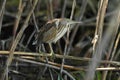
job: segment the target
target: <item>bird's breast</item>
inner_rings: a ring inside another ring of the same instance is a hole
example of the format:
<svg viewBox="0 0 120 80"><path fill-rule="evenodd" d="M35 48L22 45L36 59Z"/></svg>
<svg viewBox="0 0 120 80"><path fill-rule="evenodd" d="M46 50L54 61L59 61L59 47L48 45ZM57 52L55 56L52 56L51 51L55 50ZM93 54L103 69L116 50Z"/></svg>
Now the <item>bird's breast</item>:
<svg viewBox="0 0 120 80"><path fill-rule="evenodd" d="M64 36L68 29L67 27L62 27L61 29L57 30L56 38L52 41L55 43L62 37Z"/></svg>

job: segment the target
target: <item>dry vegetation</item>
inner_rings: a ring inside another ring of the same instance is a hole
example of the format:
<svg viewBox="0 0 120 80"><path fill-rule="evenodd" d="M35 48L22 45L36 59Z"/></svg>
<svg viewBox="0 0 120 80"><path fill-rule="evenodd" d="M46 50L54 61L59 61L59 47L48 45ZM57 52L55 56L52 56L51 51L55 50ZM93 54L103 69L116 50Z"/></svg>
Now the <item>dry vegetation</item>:
<svg viewBox="0 0 120 80"><path fill-rule="evenodd" d="M119 27L120 19L120 0L0 0L0 80L120 80L120 31ZM81 21L81 24L76 24L69 34L69 37L66 33L56 44L52 44L52 47L55 53L54 58L49 55L50 50L48 44L44 43L42 47L43 54L36 50L36 46L32 44L35 39L35 35L37 32L47 21L56 18L67 18L71 19L75 21Z"/></svg>

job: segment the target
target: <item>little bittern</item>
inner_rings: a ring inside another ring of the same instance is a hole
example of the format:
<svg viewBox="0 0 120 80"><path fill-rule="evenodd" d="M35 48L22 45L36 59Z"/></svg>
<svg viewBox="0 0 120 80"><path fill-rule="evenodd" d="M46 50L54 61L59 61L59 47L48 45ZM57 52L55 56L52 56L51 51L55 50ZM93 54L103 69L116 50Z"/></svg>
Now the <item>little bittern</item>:
<svg viewBox="0 0 120 80"><path fill-rule="evenodd" d="M36 40L33 44L41 45L39 44L44 43L48 43L50 47L51 53L51 55L54 53L52 48L51 43L55 43L67 32L68 28L71 29L72 29L73 25L72 24L78 23L82 23L80 22L72 21L72 20L64 18L57 18L59 19L54 19L49 21L42 27L40 29L36 36Z"/></svg>

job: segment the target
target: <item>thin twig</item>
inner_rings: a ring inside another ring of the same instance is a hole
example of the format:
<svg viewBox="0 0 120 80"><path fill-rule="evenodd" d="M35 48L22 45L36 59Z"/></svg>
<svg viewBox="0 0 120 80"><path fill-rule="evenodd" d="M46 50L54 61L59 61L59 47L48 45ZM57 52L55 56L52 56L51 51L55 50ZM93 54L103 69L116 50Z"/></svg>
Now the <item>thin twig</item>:
<svg viewBox="0 0 120 80"><path fill-rule="evenodd" d="M76 0L73 0L73 3L71 13L70 20L72 20L75 8L76 4Z"/></svg>
<svg viewBox="0 0 120 80"><path fill-rule="evenodd" d="M110 71L113 71L120 70L120 69L119 65L118 67L99 67L94 70L101 71L108 71L106 70ZM83 71L87 71L87 69L83 67L77 67L69 65L64 65L62 66L66 69L75 70ZM48 61L48 63L46 63L54 66L61 67L61 64L60 64L53 62ZM35 61L37 59L33 57L28 57L22 56L21 58L25 59L29 59ZM47 62L44 60L40 60L41 63L41 61L45 63Z"/></svg>
<svg viewBox="0 0 120 80"><path fill-rule="evenodd" d="M33 15L33 21L35 25L36 31L39 32L39 30L36 20L34 12L33 11L32 17Z"/></svg>
<svg viewBox="0 0 120 80"><path fill-rule="evenodd" d="M45 53L41 54L37 53L25 52L19 52L15 51L14 54L14 55L25 56L27 57L28 55L30 57L31 56L35 57L33 56L37 57L40 56L43 57L47 57L45 56L50 57L52 57L48 54L50 53ZM61 58L61 60L64 56L66 60L67 59L80 61L85 61L86 62L91 61L91 58L87 58L83 57L85 58L81 57L77 57L71 56L65 55L67 56L56 54L55 55L56 58ZM103 60L101 61L100 62L100 63L107 64L115 65L120 66L120 62L115 61L111 61ZM10 54L9 51L0 51L0 55L9 55Z"/></svg>
<svg viewBox="0 0 120 80"><path fill-rule="evenodd" d="M115 56L113 60L115 60L119 59L120 53L120 46L118 50L119 51L117 51ZM119 37L120 35L120 31L118 35ZM117 39L118 41L118 36ZM120 36L119 39L120 41Z"/></svg>
<svg viewBox="0 0 120 80"><path fill-rule="evenodd" d="M70 20L72 20L75 7L76 3L76 2L77 1L73 0L73 3L71 13ZM60 74L62 75L63 66L65 62L65 58L63 57L61 67ZM64 56L66 55L68 47L68 43L66 42L64 50ZM69 31L70 33L69 29L69 25L65 25L68 26L67 39L69 42Z"/></svg>
<svg viewBox="0 0 120 80"><path fill-rule="evenodd" d="M115 20L116 18L115 23L112 23L110 24L114 26L115 30L114 28L114 33L112 35L112 39L110 45L109 51L107 55L107 59L108 61L110 57L110 61L112 61L115 54L116 48L116 47L118 44L117 45L118 41L118 40L116 42L114 47L114 45L115 39L117 35L119 27L120 21L120 9L118 7L117 11L118 9L117 16L115 16ZM103 80L106 80L107 75L108 71L105 71L103 74ZM109 65L111 64L107 65L107 67L111 66ZM117 38L118 39L119 39L119 34ZM113 53L112 51L113 48ZM110 56L111 54L111 58ZM113 24L114 24L115 25L113 25Z"/></svg>
<svg viewBox="0 0 120 80"><path fill-rule="evenodd" d="M48 19L50 19L50 20L54 18L53 15L53 7L52 0L46 0L47 8Z"/></svg>
<svg viewBox="0 0 120 80"><path fill-rule="evenodd" d="M96 27L95 34L94 38L92 42L93 42L93 50L95 50L95 48L97 44L98 39L98 37L101 43L101 39L103 31L103 23L104 25L103 21L104 23L104 18L107 6L108 0L105 1L105 2L102 0L101 0L100 5L98 12L97 17ZM93 52L94 52L95 51L93 51Z"/></svg>
<svg viewBox="0 0 120 80"><path fill-rule="evenodd" d="M91 62L88 67L88 69L87 73L85 77L85 80L93 80L95 75L95 70L97 66L98 66L100 61L101 61L103 54L102 53L107 46L108 45L103 44L105 41L107 44L107 39L108 41L111 37L111 36L110 34L107 38L106 35L107 35L106 33L104 37L106 37L102 39L103 27L104 21L104 17L105 15L108 2L108 0L101 0L100 2L100 6L98 11L97 18L96 27L95 36L93 40L93 54L94 54Z"/></svg>
<svg viewBox="0 0 120 80"><path fill-rule="evenodd" d="M0 13L0 33L1 35L2 23L3 17L5 9L6 1L7 0L4 0L2 6Z"/></svg>
<svg viewBox="0 0 120 80"><path fill-rule="evenodd" d="M34 30L30 36L25 46L24 50L25 52L30 42L34 35L36 31Z"/></svg>
<svg viewBox="0 0 120 80"><path fill-rule="evenodd" d="M54 18L53 13L53 7L52 0L48 0L50 1L50 6L51 18L52 20Z"/></svg>
<svg viewBox="0 0 120 80"><path fill-rule="evenodd" d="M22 12L24 8L24 5L22 5L22 0L20 0L19 6L19 10L17 14L18 15L16 21L15 22L13 34L13 40L14 40L16 33L16 31L18 27L21 16ZM8 66L6 69L6 80L8 80ZM4 77L3 75L3 80L5 76L3 72Z"/></svg>
<svg viewBox="0 0 120 80"><path fill-rule="evenodd" d="M65 14L66 7L67 3L67 0L64 0L64 4L63 5L61 17L63 18Z"/></svg>
<svg viewBox="0 0 120 80"><path fill-rule="evenodd" d="M78 28L79 24L78 24L75 28L71 36L70 42L68 47L67 54L70 52L72 45L73 42L76 34L79 27ZM81 12L80 17L79 16L79 21L81 21L83 17L83 15L85 11L87 4L87 0L83 0L82 3L81 10L80 8Z"/></svg>
<svg viewBox="0 0 120 80"><path fill-rule="evenodd" d="M32 8L29 13L26 19L26 20L23 25L21 29L16 37L15 41L13 43L12 47L11 47L9 56L6 62L6 64L2 75L0 80L4 80L6 72L8 68L12 62L14 55L15 54L13 54L18 43L20 39L21 38L24 31L27 27L28 26L28 22L32 14L34 9L35 9L36 3L37 5L38 0L35 0L35 1Z"/></svg>
<svg viewBox="0 0 120 80"><path fill-rule="evenodd" d="M50 68L54 68L55 69L60 70L60 68L49 64L38 62L31 60L24 59L18 58L14 58L17 60L22 61L20 62L25 62L34 64L42 66L46 66ZM63 70L63 74L64 73L73 80L75 80L74 77L65 70Z"/></svg>
<svg viewBox="0 0 120 80"><path fill-rule="evenodd" d="M111 61L114 59L115 53L117 49L120 39L120 31L119 33L116 40L113 50L110 60Z"/></svg>
<svg viewBox="0 0 120 80"><path fill-rule="evenodd" d="M19 26L21 16L24 8L25 4L22 5L22 0L19 0L19 5L18 10L19 10L16 16L15 25L14 26L13 37L13 41L14 41L16 34L17 28L18 30L18 24Z"/></svg>

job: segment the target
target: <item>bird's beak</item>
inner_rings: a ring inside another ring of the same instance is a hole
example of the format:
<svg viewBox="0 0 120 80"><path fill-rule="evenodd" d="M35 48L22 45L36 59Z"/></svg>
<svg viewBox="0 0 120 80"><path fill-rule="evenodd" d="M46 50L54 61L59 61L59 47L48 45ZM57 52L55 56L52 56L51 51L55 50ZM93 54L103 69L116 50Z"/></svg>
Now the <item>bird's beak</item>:
<svg viewBox="0 0 120 80"><path fill-rule="evenodd" d="M76 23L80 24L83 22L81 22L73 21L69 23L70 25L73 24L78 24Z"/></svg>

